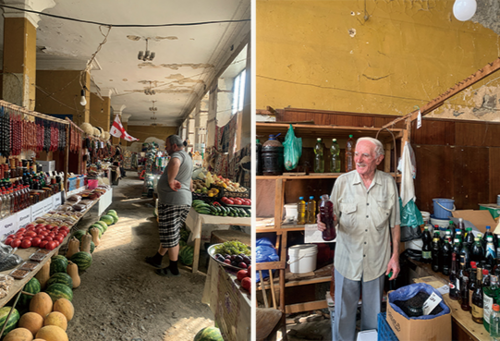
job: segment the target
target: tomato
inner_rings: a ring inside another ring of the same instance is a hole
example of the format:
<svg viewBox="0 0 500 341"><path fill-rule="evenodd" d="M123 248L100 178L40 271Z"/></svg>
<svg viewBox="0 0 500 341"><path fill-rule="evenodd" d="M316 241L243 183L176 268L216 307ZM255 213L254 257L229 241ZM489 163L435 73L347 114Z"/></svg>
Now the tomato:
<svg viewBox="0 0 500 341"><path fill-rule="evenodd" d="M46 225L46 229L51 230L53 230L55 227L56 226L50 225Z"/></svg>
<svg viewBox="0 0 500 341"><path fill-rule="evenodd" d="M224 201L228 200L228 198L224 196L224 197L221 198L221 201L226 202Z"/></svg>
<svg viewBox="0 0 500 341"><path fill-rule="evenodd" d="M39 245L40 248L45 248L45 247L48 243L48 241L46 240L42 240Z"/></svg>
<svg viewBox="0 0 500 341"><path fill-rule="evenodd" d="M32 244L31 240L27 239L24 239L21 244L21 248L28 248L32 246Z"/></svg>
<svg viewBox="0 0 500 341"><path fill-rule="evenodd" d="M17 238L15 239L13 239L10 245L11 247L15 248L20 246L22 241L20 240L22 239Z"/></svg>
<svg viewBox="0 0 500 341"><path fill-rule="evenodd" d="M14 235L17 237L21 237L24 236L25 232L18 232Z"/></svg>
<svg viewBox="0 0 500 341"><path fill-rule="evenodd" d="M48 236L47 236L43 239L49 242L53 241L53 238Z"/></svg>
<svg viewBox="0 0 500 341"><path fill-rule="evenodd" d="M30 223L31 224L27 224L25 228L28 230L31 228L34 228L36 226L34 224Z"/></svg>
<svg viewBox="0 0 500 341"><path fill-rule="evenodd" d="M48 235L48 232L46 231L41 231L37 233L39 234L37 235L44 237Z"/></svg>
<svg viewBox="0 0 500 341"><path fill-rule="evenodd" d="M237 280L240 281L244 278L249 276L248 271L246 270L239 270L237 273Z"/></svg>
<svg viewBox="0 0 500 341"><path fill-rule="evenodd" d="M25 236L32 237L36 236L38 234L34 231L27 231L25 234Z"/></svg>
<svg viewBox="0 0 500 341"><path fill-rule="evenodd" d="M54 238L54 240L60 242L58 243L62 243L63 239L64 241L64 236L61 234L57 234Z"/></svg>
<svg viewBox="0 0 500 341"><path fill-rule="evenodd" d="M14 239L15 237L15 235L13 234L9 235L8 234L7 238L11 238Z"/></svg>
<svg viewBox="0 0 500 341"><path fill-rule="evenodd" d="M51 241L47 243L45 247L46 249L51 250L55 249L57 247L57 243L55 241Z"/></svg>
<svg viewBox="0 0 500 341"><path fill-rule="evenodd" d="M252 287L251 279L250 277L246 277L241 280L241 286L249 292L251 292L251 285Z"/></svg>
<svg viewBox="0 0 500 341"><path fill-rule="evenodd" d="M17 232L24 232L22 233L26 232L26 229L25 228L20 228L20 230L19 228Z"/></svg>
<svg viewBox="0 0 500 341"><path fill-rule="evenodd" d="M234 205L234 201L230 199L228 199L226 203L230 205Z"/></svg>
<svg viewBox="0 0 500 341"><path fill-rule="evenodd" d="M38 247L39 246L41 242L41 238L39 237L34 237L31 241L31 246L36 247Z"/></svg>
<svg viewBox="0 0 500 341"><path fill-rule="evenodd" d="M234 202L234 204L239 205L243 204L242 203L242 201L238 199L235 199Z"/></svg>
<svg viewBox="0 0 500 341"><path fill-rule="evenodd" d="M38 224L35 226L38 230L38 228L45 228L45 225L43 224Z"/></svg>
<svg viewBox="0 0 500 341"><path fill-rule="evenodd" d="M4 241L4 244L9 245L10 245L11 241L12 243L13 238L9 237Z"/></svg>
<svg viewBox="0 0 500 341"><path fill-rule="evenodd" d="M70 228L69 230L69 227L65 226L61 226L60 228L59 226L59 230L64 230L68 232L69 232Z"/></svg>
<svg viewBox="0 0 500 341"><path fill-rule="evenodd" d="M37 229L33 226L30 226L25 229L28 231L33 231Z"/></svg>

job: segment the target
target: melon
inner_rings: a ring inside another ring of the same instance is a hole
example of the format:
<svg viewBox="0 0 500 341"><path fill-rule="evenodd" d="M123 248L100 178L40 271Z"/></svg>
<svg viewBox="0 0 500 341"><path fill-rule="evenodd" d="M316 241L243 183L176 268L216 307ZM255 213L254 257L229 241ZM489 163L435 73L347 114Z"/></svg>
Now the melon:
<svg viewBox="0 0 500 341"><path fill-rule="evenodd" d="M72 301L73 295L72 288L60 283L55 283L47 287L46 292L51 298L53 302L57 301L60 298L65 298L69 300L70 301Z"/></svg>
<svg viewBox="0 0 500 341"><path fill-rule="evenodd" d="M38 294L41 290L41 285L38 279L34 277L27 282L25 286L24 285L23 291L33 294ZM24 294L21 294L21 296L19 300L19 304L24 307L28 307L31 300L33 296Z"/></svg>
<svg viewBox="0 0 500 341"><path fill-rule="evenodd" d="M53 302L50 296L45 292L40 292L36 294L35 295L30 302L29 311L37 313L43 317L44 317L49 314L52 310L53 306Z"/></svg>
<svg viewBox="0 0 500 341"><path fill-rule="evenodd" d="M50 266L50 274L51 276L57 273L65 273L67 272L68 260L63 256L54 256L51 261Z"/></svg>
<svg viewBox="0 0 500 341"><path fill-rule="evenodd" d="M108 225L103 221L98 221L93 224L96 224L101 225L103 229L103 233L107 231L108 227Z"/></svg>
<svg viewBox="0 0 500 341"><path fill-rule="evenodd" d="M48 325L43 327L37 332L36 337L37 338L43 339L49 341L69 341L68 337L65 331L61 328L57 326L53 325Z"/></svg>
<svg viewBox="0 0 500 341"><path fill-rule="evenodd" d="M59 272L52 275L47 282L47 286L49 286L52 284L56 283L60 283L66 285L71 288L73 287L73 281L70 275L66 273L60 272Z"/></svg>
<svg viewBox="0 0 500 341"><path fill-rule="evenodd" d="M68 321L71 321L74 316L74 307L72 303L72 302L67 299L63 298L59 298L54 304L53 311L57 311L63 313Z"/></svg>
<svg viewBox="0 0 500 341"><path fill-rule="evenodd" d="M114 220L112 216L107 215L103 215L100 220L106 223L108 226L114 224Z"/></svg>
<svg viewBox="0 0 500 341"><path fill-rule="evenodd" d="M179 254L179 260L184 264L189 266L193 264L194 250L195 249L191 246L184 246L180 249Z"/></svg>
<svg viewBox="0 0 500 341"><path fill-rule="evenodd" d="M220 332L219 328L213 327L208 327L201 329L196 335L193 341L224 341L224 340Z"/></svg>
<svg viewBox="0 0 500 341"><path fill-rule="evenodd" d="M32 334L32 336L35 336L39 329L43 327L43 323L44 319L42 316L37 313L33 312L28 312L24 314L23 314L20 319L18 323L18 327L25 328L29 330Z"/></svg>
<svg viewBox="0 0 500 341"><path fill-rule="evenodd" d="M92 240L90 243L90 253L92 254L94 252L95 248L95 244Z"/></svg>
<svg viewBox="0 0 500 341"><path fill-rule="evenodd" d="M74 232L71 236L72 237L76 237L81 243L81 240L82 236L86 234L86 231L84 230L78 230Z"/></svg>
<svg viewBox="0 0 500 341"><path fill-rule="evenodd" d="M69 258L74 263L78 265L79 271L83 271L87 269L91 266L92 262L92 256L86 252L79 251Z"/></svg>
<svg viewBox="0 0 500 341"><path fill-rule="evenodd" d="M60 312L56 311L53 311L46 316L44 320L44 326L50 325L54 325L59 327L65 331L67 330L67 326L68 322L64 314Z"/></svg>
<svg viewBox="0 0 500 341"><path fill-rule="evenodd" d="M20 318L20 315L17 309L14 308L8 320L7 321L7 317L12 307L8 306L5 306L0 309L0 326L3 326L5 324L4 334L3 332L2 337L8 334L11 330L15 329Z"/></svg>
<svg viewBox="0 0 500 341"><path fill-rule="evenodd" d="M110 210L105 214L109 214L107 215L112 214L118 215L116 214L118 213L114 210Z"/></svg>
<svg viewBox="0 0 500 341"><path fill-rule="evenodd" d="M113 223L113 224L117 223L119 219L117 215L112 213L110 214L106 214L112 217L114 222Z"/></svg>
<svg viewBox="0 0 500 341"><path fill-rule="evenodd" d="M16 328L11 331L7 334L3 340L4 341L32 341L33 339L33 335L31 331L25 328Z"/></svg>

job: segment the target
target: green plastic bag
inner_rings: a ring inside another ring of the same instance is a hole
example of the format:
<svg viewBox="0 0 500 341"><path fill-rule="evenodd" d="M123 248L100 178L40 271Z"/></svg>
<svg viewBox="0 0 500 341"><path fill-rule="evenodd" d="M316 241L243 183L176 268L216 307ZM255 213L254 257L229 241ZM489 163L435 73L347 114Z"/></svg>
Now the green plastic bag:
<svg viewBox="0 0 500 341"><path fill-rule="evenodd" d="M412 240L421 238L422 234L420 229L420 225L424 223L421 213L412 199L409 201L406 206L402 207L402 201L400 197L399 202L400 206L401 230L401 242L404 242Z"/></svg>
<svg viewBox="0 0 500 341"><path fill-rule="evenodd" d="M286 136L283 144L284 146L284 165L287 170L292 170L297 167L300 157L302 153L302 138L296 138L294 132L292 125L290 123L290 126Z"/></svg>

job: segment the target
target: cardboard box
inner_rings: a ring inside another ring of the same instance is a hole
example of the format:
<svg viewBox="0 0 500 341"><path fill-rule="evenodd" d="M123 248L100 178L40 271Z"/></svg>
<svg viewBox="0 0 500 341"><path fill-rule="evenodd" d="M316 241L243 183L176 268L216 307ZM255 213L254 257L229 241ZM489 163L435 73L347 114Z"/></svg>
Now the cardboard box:
<svg viewBox="0 0 500 341"><path fill-rule="evenodd" d="M450 313L428 320L424 320L408 319L394 310L389 303L389 299L388 298L387 309L387 317L386 319L389 325L399 340L410 341L419 341L423 340L434 341L440 341L451 340L452 336L451 319L451 309Z"/></svg>
<svg viewBox="0 0 500 341"><path fill-rule="evenodd" d="M486 231L486 226L491 226L493 232L497 224L488 210L459 210L452 213L454 218L461 218L468 221L474 225L483 235Z"/></svg>

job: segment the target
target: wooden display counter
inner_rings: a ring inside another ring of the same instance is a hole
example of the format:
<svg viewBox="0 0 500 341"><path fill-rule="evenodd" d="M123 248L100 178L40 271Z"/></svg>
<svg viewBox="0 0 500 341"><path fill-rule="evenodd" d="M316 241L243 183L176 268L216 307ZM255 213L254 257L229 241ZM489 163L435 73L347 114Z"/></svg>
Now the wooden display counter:
<svg viewBox="0 0 500 341"><path fill-rule="evenodd" d="M444 294L443 298L445 302L451 310L452 316L452 340L465 341L473 340L486 341L490 340L489 334L482 324L475 323L472 319L469 311L463 311L460 306L459 302L454 300L450 299L448 294ZM411 260L418 266L417 273L422 277L415 278L413 282L420 283L426 283L436 288L442 287L444 285L448 285L449 277L431 270L431 265Z"/></svg>

